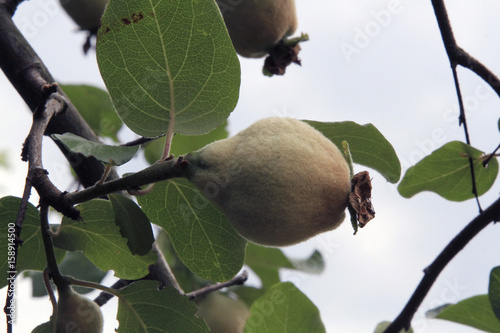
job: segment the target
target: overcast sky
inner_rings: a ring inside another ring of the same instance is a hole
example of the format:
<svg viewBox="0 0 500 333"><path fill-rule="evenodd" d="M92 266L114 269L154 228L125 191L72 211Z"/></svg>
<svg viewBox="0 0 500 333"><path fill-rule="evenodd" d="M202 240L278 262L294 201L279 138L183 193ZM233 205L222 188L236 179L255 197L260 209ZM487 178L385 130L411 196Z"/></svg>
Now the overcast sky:
<svg viewBox="0 0 500 333"><path fill-rule="evenodd" d="M231 136L260 118L282 116L323 121L351 120L361 124L373 123L394 146L405 169L450 140L464 140L463 130L457 126L458 109L451 72L430 2L405 0L311 1L297 0L299 32L307 32L311 39L301 46L302 67L291 65L284 77L265 78L261 73L262 60L241 59L242 81L239 103L229 119ZM291 256L304 258L318 248L326 260L326 271L317 277L283 270L282 279L293 281L319 308L328 332L372 332L378 322L396 318L422 277L422 271L442 249L478 212L475 200L453 204L432 193L423 193L406 200L399 195L394 184L387 183L379 173L371 172L373 179L373 201L377 217L354 237L348 221L336 230L284 250ZM62 83L83 83L104 87L97 68L94 51L84 58L81 51L84 34L75 32L76 27L59 7L56 0L40 0L23 3L14 17L16 22L56 79ZM451 262L439 278L414 319L414 330L419 333L456 332L475 332L475 330L446 322L425 319L427 309L487 292L490 269L499 264L499 226L489 226ZM499 76L500 2L493 0L471 1L455 0L446 2L458 43ZM21 145L28 132L31 119L30 112L5 77L0 73L0 96L4 120L0 124L0 151L7 151L12 157L10 170L0 169L0 194L21 196L27 166L19 161ZM484 151L492 151L498 144L499 98L469 70L461 69L459 75L468 116L472 145ZM51 311L48 299L29 301L30 285L21 281L18 286L19 332L26 332L49 317ZM43 161L57 185L64 189L68 187L66 161L47 139ZM497 198L500 187L498 181L481 200L484 209ZM123 171L137 171L145 164L139 162L124 166ZM116 324L108 318L106 332L112 331ZM125 131L121 135L126 141L134 135ZM363 166L355 165L355 171L366 170Z"/></svg>

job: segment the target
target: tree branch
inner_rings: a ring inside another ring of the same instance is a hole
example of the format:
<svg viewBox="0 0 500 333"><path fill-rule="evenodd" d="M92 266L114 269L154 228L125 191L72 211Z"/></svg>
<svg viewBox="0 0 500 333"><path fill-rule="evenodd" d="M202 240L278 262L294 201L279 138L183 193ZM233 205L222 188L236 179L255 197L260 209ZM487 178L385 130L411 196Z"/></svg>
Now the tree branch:
<svg viewBox="0 0 500 333"><path fill-rule="evenodd" d="M1 52L0 61L0 67L29 107L33 113L43 99L42 92L42 85L51 84L55 81L41 60L14 24L12 20L12 16L19 1L13 0L0 0L0 48ZM66 112L52 120L46 131L46 135L69 132L73 133L93 141L100 141L96 135L71 103L68 103ZM104 167L96 158L84 158L70 152L60 145L59 147L77 174L84 187L90 186L96 183L101 177ZM62 90L58 87L58 93L69 101ZM114 172L109 179L118 178Z"/></svg>
<svg viewBox="0 0 500 333"><path fill-rule="evenodd" d="M101 196L120 191L125 191L136 190L145 185L168 179L179 177L187 177L189 170L189 163L180 156L179 158L160 161L134 174L93 186L89 188L76 192L65 194L65 200L72 205L84 202Z"/></svg>
<svg viewBox="0 0 500 333"><path fill-rule="evenodd" d="M383 333L398 333L403 329L409 329L412 318L420 305L439 275L449 262L483 229L492 222L496 222L500 220L500 199L498 199L481 214L476 217L449 243L432 263L424 271L424 276L406 305L398 316Z"/></svg>

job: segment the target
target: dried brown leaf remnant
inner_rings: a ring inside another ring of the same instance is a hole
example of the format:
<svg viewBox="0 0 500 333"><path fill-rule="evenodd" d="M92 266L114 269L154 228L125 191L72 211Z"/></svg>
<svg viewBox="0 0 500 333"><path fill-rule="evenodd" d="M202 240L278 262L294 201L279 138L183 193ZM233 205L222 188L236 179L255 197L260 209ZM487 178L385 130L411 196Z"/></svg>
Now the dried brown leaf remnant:
<svg viewBox="0 0 500 333"><path fill-rule="evenodd" d="M363 227L371 220L375 217L375 212L373 206L371 202L371 192L372 188L370 176L368 171L363 171L358 173L352 178L351 183L351 192L349 196L349 202L352 207L357 213L357 218L361 228Z"/></svg>

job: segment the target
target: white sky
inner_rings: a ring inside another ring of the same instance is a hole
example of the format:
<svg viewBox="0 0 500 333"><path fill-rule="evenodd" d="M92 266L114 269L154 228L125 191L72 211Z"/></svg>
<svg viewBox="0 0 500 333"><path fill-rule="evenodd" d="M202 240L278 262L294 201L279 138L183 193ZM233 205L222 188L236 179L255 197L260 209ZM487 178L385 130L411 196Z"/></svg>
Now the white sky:
<svg viewBox="0 0 500 333"><path fill-rule="evenodd" d="M260 118L282 116L324 121L352 120L361 124L373 123L394 146L405 168L449 140L463 140L463 129L456 127L457 103L451 74L430 2L405 0L311 1L297 0L299 32L307 32L312 39L303 45L301 55L303 67L291 66L284 77L267 78L261 75L262 60L241 59L242 73L241 98L230 119L230 133L234 134ZM373 172L373 200L377 217L354 237L348 221L335 231L324 234L302 244L284 249L289 256L306 257L317 247L326 259L326 270L320 277L288 271L282 271L282 279L293 281L319 307L327 332L372 332L378 322L395 319L422 277L422 271L442 249L478 212L474 199L463 203L450 203L432 193L422 193L409 200L398 195L395 185L386 182L380 174ZM59 7L56 0L40 0L23 3L14 17L16 22L57 80L62 83L85 83L103 87L93 52L85 58L81 52L84 34L75 33L76 27ZM415 331L420 333L453 332L475 332L475 330L446 322L425 319L425 310L450 302L455 302L474 295L487 293L489 272L498 262L500 229L490 225L455 258L438 279L414 320ZM447 1L451 21L459 44L499 75L500 3L494 0L468 1ZM0 169L0 195L21 195L27 166L19 160L21 145L28 132L31 119L28 109L4 76L0 73L0 96L4 120L0 125L0 151L8 151L13 157L10 170ZM469 125L473 146L484 151L492 151L498 144L499 99L481 80L467 70L459 70L463 95L469 107ZM18 332L27 332L50 316L49 299L29 301L30 285L22 281L18 285ZM52 179L63 189L68 186L65 161L48 139L44 152L44 166L49 169ZM481 200L484 208L498 198L499 182ZM138 170L145 165L139 163L124 167L124 171ZM357 47L357 52L346 56L342 48ZM106 333L113 331L114 323L108 316ZM362 40L361 31L371 36ZM357 172L366 169L356 164ZM123 133L125 139L131 138L130 133Z"/></svg>

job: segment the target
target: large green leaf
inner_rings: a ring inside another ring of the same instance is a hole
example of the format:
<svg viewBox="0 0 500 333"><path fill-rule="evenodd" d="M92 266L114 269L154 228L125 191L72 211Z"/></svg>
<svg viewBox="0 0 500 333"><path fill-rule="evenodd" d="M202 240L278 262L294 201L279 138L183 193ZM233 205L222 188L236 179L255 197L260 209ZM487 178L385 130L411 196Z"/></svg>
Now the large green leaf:
<svg viewBox="0 0 500 333"><path fill-rule="evenodd" d="M276 284L272 287L262 296L253 303L250 310L251 314L247 321L244 332L247 333L274 333L278 332L291 333L301 333L305 332L312 333L321 333L326 331L321 319L319 311L315 305L298 289L290 282Z"/></svg>
<svg viewBox="0 0 500 333"><path fill-rule="evenodd" d="M121 165L127 162L134 157L140 146L114 146L88 140L72 133L66 133L64 134L53 134L52 137L59 141L71 151L75 153L79 153L87 156L93 156L100 161L104 163L108 163L114 165Z"/></svg>
<svg viewBox="0 0 500 333"><path fill-rule="evenodd" d="M18 248L18 253L16 269L19 273L26 270L34 270L43 271L47 264L41 231L40 220L38 211L32 204L28 203L26 212L20 237L23 241L23 245ZM0 225L0 252L5 254L0 264L0 289L8 284L7 276L11 275L7 272L12 271L13 266L10 266L13 261L8 259L11 257L12 248L8 248L14 244L9 242L13 233L9 231L9 227L13 226L16 220L18 211L21 203L21 199L16 197L8 196L0 199L0 221L3 221ZM56 249L55 253L57 261L61 262L67 252Z"/></svg>
<svg viewBox="0 0 500 333"><path fill-rule="evenodd" d="M147 217L140 207L132 200L120 194L110 194L109 197L115 216L115 222L120 228L121 235L129 241L127 243L132 253L132 254L145 255L151 251L154 240L154 237L151 225Z"/></svg>
<svg viewBox="0 0 500 333"><path fill-rule="evenodd" d="M104 13L97 41L97 59L102 76L118 113L127 126L137 133L147 137L152 137L166 133L171 111L175 114L175 132L190 135L196 135L208 132L224 122L236 105L239 93L240 77L239 63L216 2L212 0L187 1L183 0L137 0L125 1L111 0Z"/></svg>
<svg viewBox="0 0 500 333"><path fill-rule="evenodd" d="M233 277L242 267L244 258L246 241L234 230L225 216L193 185L184 179L176 179L157 183L151 193L138 197L138 201L152 223L159 225L167 231L179 257L189 269L202 278L214 281L224 281Z"/></svg>
<svg viewBox="0 0 500 333"><path fill-rule="evenodd" d="M401 167L400 162L394 149L390 143L378 130L374 125L370 124L360 125L354 122L349 121L330 123L311 121L305 121L324 134L328 138L337 145L340 150L343 151L342 141L347 141L351 152L354 163L363 165L373 169L379 172L391 183L395 183L399 180L401 172Z"/></svg>
<svg viewBox="0 0 500 333"><path fill-rule="evenodd" d="M490 189L498 174L498 162L495 158L490 161L487 167L483 166L482 152L462 142L454 141L446 144L423 159L414 166L408 169L401 182L398 187L398 189L401 195L408 198L422 191L430 191L434 192L448 200L455 201L463 201L474 197L472 190L472 180L469 160L469 156L473 158L476 187L479 195L483 194Z"/></svg>
<svg viewBox="0 0 500 333"><path fill-rule="evenodd" d="M488 295L493 311L499 321L500 319L500 266L496 266L498 267L493 268L490 274L490 278Z"/></svg>
<svg viewBox="0 0 500 333"><path fill-rule="evenodd" d="M119 302L117 318L119 322L118 333L140 333L138 332L150 333L172 332L179 333L198 333L209 332L209 328L205 324L204 320L194 316L197 310L197 306L186 297L180 295L178 291L170 287L160 291L158 289L158 283L151 281L138 281L120 291L121 295Z"/></svg>
<svg viewBox="0 0 500 333"><path fill-rule="evenodd" d="M104 271L110 270L114 270L117 277L127 279L138 279L143 277L149 273L148 266L156 263L156 254L149 252L146 256L133 255L127 245L127 241L120 233L119 228L115 223L113 210L109 201L98 199L97 199L78 205L82 217L84 222L75 221L66 217L63 218L60 234L54 238L54 245L60 248L70 251L81 251L99 268Z"/></svg>
<svg viewBox="0 0 500 333"><path fill-rule="evenodd" d="M228 137L228 133L226 129L227 121L220 126L208 133L202 135L190 136L178 134L173 137L170 153L175 156L179 156L191 152L198 150L210 143L219 140L224 139ZM144 154L147 161L152 164L159 160L163 155L165 143L165 137L162 137L147 144L144 150Z"/></svg>
<svg viewBox="0 0 500 333"><path fill-rule="evenodd" d="M487 295L479 295L463 300L456 304L448 306L438 314L436 318L451 321L473 327L486 332L496 333L500 333L500 322L493 312L490 302Z"/></svg>
<svg viewBox="0 0 500 333"><path fill-rule="evenodd" d="M117 133L122 126L122 122L115 110L107 92L99 88L87 85L60 85L73 104L86 121L99 136L108 137L118 143Z"/></svg>

